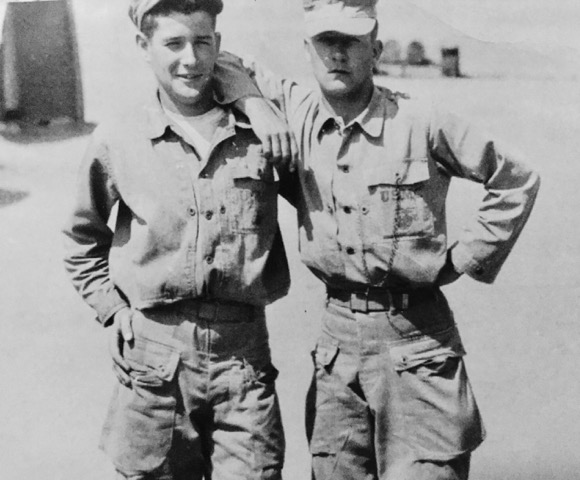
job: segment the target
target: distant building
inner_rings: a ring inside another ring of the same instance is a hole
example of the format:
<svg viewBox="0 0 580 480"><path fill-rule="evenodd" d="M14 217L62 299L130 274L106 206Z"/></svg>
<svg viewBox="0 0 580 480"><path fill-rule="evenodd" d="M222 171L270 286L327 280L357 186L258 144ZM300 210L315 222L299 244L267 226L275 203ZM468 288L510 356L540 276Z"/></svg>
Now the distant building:
<svg viewBox="0 0 580 480"><path fill-rule="evenodd" d="M52 120L65 118L81 122L84 116L80 70L74 24L70 0L0 0L0 119L18 119L29 122L46 123Z"/></svg>
<svg viewBox="0 0 580 480"><path fill-rule="evenodd" d="M402 50L401 46L399 42L393 39L384 42L383 51L380 58L380 63L391 64L400 64L402 61Z"/></svg>
<svg viewBox="0 0 580 480"><path fill-rule="evenodd" d="M430 65L431 61L426 58L425 49L422 43L418 41L414 41L409 44L407 51L407 65L419 66Z"/></svg>
<svg viewBox="0 0 580 480"><path fill-rule="evenodd" d="M441 71L443 76L450 77L461 77L460 66L460 56L458 47L451 48L441 48L441 55L442 59L441 64Z"/></svg>

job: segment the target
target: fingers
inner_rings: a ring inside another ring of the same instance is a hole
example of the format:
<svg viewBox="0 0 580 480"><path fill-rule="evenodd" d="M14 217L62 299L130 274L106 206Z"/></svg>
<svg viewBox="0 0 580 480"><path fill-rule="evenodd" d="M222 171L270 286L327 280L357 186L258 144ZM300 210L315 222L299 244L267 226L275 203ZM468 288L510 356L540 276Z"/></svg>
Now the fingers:
<svg viewBox="0 0 580 480"><path fill-rule="evenodd" d="M128 315L120 315L120 327L123 339L130 344L133 340L134 336L133 337L132 320L132 313L130 310Z"/></svg>
<svg viewBox="0 0 580 480"><path fill-rule="evenodd" d="M127 385L130 381L129 373L130 371L130 367L123 357L123 347L124 341L121 332L115 328L115 331L111 332L109 347L110 354L113 361L113 368L117 377L122 384Z"/></svg>
<svg viewBox="0 0 580 480"><path fill-rule="evenodd" d="M109 350L113 363L113 369L119 381L124 385L129 386L131 380L129 375L130 367L123 357L123 349L125 344L133 340L133 332L131 324L131 320L132 314L131 310L127 308L120 311L115 314L113 326L112 325L109 340Z"/></svg>
<svg viewBox="0 0 580 480"><path fill-rule="evenodd" d="M259 138L262 143L262 152L266 159L272 159L272 150L271 137L272 136L268 135L264 137Z"/></svg>
<svg viewBox="0 0 580 480"><path fill-rule="evenodd" d="M127 387L131 387L131 379L130 375L119 366L118 365L114 363L113 366L113 370L116 376L118 381L123 385Z"/></svg>
<svg viewBox="0 0 580 480"><path fill-rule="evenodd" d="M299 151L297 142L293 133L289 134L290 139L291 159L288 167L290 172L294 172L296 170L299 160Z"/></svg>
<svg viewBox="0 0 580 480"><path fill-rule="evenodd" d="M294 136L289 130L285 129L274 134L268 135L266 138L262 140L262 149L264 154L272 164L278 167L282 167L287 166L292 173L296 168L299 156L298 147Z"/></svg>
<svg viewBox="0 0 580 480"><path fill-rule="evenodd" d="M272 151L272 155L271 159L274 165L279 165L284 162L283 151L284 145L283 147L285 132L279 132L271 136L270 142Z"/></svg>

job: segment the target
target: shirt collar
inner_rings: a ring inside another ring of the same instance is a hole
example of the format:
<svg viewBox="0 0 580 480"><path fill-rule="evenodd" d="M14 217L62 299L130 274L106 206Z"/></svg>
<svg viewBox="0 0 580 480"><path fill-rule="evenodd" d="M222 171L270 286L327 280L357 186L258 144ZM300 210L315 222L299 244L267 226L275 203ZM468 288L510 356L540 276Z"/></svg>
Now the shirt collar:
<svg viewBox="0 0 580 480"><path fill-rule="evenodd" d="M157 140L163 137L169 129L175 132L174 125L170 118L166 114L161 105L158 92L157 92L144 107L147 114L147 134L151 140ZM240 112L228 106L217 103L228 115L226 116L227 122L221 122L218 128L222 128L233 131L236 128L251 129L251 126L246 117Z"/></svg>
<svg viewBox="0 0 580 480"><path fill-rule="evenodd" d="M383 133L384 123L388 113L389 109L396 105L396 100L391 92L386 89L381 89L375 86L373 92L371 99L367 107L353 120L345 127L356 124L358 124L367 135L374 138L380 137ZM321 100L319 103L319 110L315 125L315 131L319 136L331 121L336 124L340 124L331 113L325 107Z"/></svg>

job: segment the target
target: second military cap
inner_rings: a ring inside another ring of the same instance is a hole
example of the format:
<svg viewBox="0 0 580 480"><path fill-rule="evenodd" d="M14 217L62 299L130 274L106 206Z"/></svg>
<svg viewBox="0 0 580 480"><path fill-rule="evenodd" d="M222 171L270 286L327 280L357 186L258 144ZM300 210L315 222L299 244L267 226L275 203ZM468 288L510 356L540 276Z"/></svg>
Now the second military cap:
<svg viewBox="0 0 580 480"><path fill-rule="evenodd" d="M335 31L349 35L358 36L365 35L371 32L375 26L377 17L376 6L377 0L304 0L304 6L306 30L308 36L312 37L324 32L331 31Z"/></svg>

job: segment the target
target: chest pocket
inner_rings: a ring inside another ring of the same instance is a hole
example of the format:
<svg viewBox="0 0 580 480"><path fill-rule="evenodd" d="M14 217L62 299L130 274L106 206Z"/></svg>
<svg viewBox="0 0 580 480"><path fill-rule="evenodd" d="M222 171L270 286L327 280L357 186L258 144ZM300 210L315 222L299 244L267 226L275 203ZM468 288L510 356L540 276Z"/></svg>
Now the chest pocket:
<svg viewBox="0 0 580 480"><path fill-rule="evenodd" d="M250 158L238 159L231 166L231 183L226 192L226 201L221 213L224 220L224 227L230 232L240 233L251 232L263 232L275 227L277 216L277 195L279 183L279 178L275 169L262 157L257 158Z"/></svg>
<svg viewBox="0 0 580 480"><path fill-rule="evenodd" d="M367 215L373 227L374 241L386 240L395 237L419 237L432 236L434 232L434 216L428 204L426 194L426 185L430 177L428 160L425 156L424 157L406 158L400 162L390 165L381 165L367 169L365 173L365 179L368 190L369 203L366 207Z"/></svg>

